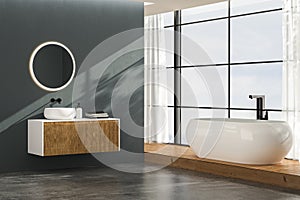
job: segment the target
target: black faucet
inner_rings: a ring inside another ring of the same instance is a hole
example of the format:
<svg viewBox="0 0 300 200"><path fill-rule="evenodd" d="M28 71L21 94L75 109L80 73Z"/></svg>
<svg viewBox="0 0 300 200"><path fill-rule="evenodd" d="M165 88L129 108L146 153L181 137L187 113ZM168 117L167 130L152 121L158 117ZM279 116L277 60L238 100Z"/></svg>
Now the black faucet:
<svg viewBox="0 0 300 200"><path fill-rule="evenodd" d="M249 95L249 98L252 99L256 99L257 101L257 109L256 107L257 115L257 120L268 120L268 111L266 111L265 116L263 116L265 104L265 95Z"/></svg>
<svg viewBox="0 0 300 200"><path fill-rule="evenodd" d="M51 97L49 104L50 102L50 107L53 107L53 105L58 104L56 103L61 104L62 100L61 98L56 98L58 99L52 98Z"/></svg>

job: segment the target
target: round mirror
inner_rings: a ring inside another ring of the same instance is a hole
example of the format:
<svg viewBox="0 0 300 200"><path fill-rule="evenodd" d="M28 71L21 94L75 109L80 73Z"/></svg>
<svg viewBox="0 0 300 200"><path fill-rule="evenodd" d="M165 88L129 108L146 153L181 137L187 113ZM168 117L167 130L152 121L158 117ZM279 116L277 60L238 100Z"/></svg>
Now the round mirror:
<svg viewBox="0 0 300 200"><path fill-rule="evenodd" d="M53 92L61 90L67 87L72 81L75 75L76 68L75 64L75 60L73 55L71 51L64 45L58 42L47 42L38 46L33 52L30 58L29 69L31 77L36 84L41 88L47 91Z"/></svg>

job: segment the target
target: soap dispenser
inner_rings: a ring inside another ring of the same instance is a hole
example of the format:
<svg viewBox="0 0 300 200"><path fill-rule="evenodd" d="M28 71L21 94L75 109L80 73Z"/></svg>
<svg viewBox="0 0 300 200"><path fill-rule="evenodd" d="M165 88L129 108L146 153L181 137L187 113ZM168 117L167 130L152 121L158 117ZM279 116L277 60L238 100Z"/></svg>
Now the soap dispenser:
<svg viewBox="0 0 300 200"><path fill-rule="evenodd" d="M83 111L80 105L80 103L78 103L76 109L76 118L78 119L82 119Z"/></svg>

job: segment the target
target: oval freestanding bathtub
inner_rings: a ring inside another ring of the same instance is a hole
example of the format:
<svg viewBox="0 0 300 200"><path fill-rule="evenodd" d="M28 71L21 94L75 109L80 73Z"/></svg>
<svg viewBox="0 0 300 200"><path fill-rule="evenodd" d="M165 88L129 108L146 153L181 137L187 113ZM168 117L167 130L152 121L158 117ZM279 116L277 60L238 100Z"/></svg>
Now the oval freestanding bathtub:
<svg viewBox="0 0 300 200"><path fill-rule="evenodd" d="M278 163L287 155L291 148L292 144L292 132L287 122L281 121L268 121L244 119L210 119L192 119L188 125L186 134L188 142L192 149L198 157L236 163L256 165L265 165Z"/></svg>

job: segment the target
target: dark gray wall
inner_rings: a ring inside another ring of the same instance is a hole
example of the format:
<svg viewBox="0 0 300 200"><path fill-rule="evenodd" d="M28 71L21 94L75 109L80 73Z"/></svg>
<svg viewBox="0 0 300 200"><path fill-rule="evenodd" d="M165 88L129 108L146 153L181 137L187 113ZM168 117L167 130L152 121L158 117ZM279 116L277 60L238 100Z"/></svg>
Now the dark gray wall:
<svg viewBox="0 0 300 200"><path fill-rule="evenodd" d="M143 27L143 4L121 0L45 0L41 1L33 0L0 0L0 7L0 89L1 93L0 116L0 171L37 170L63 168L87 166L103 166L90 155L63 156L43 158L27 154L27 118L42 118L42 108L30 116L30 114L44 104L52 97L63 97L65 106L72 104L72 85L63 91L56 93L49 93L38 88L33 82L29 74L28 67L29 57L36 46L47 41L58 41L70 48L75 57L78 68L91 50L103 41L112 36L126 30ZM122 148L132 152L143 152L143 132L134 133L139 139L122 131L121 142ZM130 106L130 113L137 124L143 126L143 89L139 88L135 93ZM110 77L108 72L105 81L107 87L103 88L100 80L98 90L110 94L110 90L127 70L119 72L117 76ZM97 94L96 107L110 113L109 95L103 96ZM136 79L143 80L143 59L126 69L138 70ZM127 41L122 41L126 44L143 35L142 30Z"/></svg>

